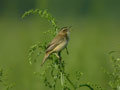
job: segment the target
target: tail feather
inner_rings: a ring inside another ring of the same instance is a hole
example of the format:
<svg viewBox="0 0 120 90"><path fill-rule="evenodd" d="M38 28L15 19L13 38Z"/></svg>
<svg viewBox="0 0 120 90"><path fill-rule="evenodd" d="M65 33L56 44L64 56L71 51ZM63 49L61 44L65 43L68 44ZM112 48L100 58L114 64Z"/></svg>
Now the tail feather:
<svg viewBox="0 0 120 90"><path fill-rule="evenodd" d="M43 65L49 56L51 54L47 53L46 53L42 62L41 66L43 66Z"/></svg>

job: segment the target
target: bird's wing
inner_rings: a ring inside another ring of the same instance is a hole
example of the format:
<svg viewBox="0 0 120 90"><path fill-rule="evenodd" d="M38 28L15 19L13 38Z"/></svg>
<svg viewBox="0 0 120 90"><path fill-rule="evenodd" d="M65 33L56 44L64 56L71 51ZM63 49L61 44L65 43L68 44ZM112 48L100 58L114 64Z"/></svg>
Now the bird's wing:
<svg viewBox="0 0 120 90"><path fill-rule="evenodd" d="M57 38L56 36L48 46L46 52L48 52L52 50L57 46L64 41L64 36L62 39L59 35Z"/></svg>

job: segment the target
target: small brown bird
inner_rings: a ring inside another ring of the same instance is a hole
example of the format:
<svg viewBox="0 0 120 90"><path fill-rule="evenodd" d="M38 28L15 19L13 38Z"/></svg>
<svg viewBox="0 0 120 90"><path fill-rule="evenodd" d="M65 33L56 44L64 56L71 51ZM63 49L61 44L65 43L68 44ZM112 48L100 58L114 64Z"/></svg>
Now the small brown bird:
<svg viewBox="0 0 120 90"><path fill-rule="evenodd" d="M63 50L65 47L68 55L67 45L69 40L69 28L65 27L63 27L63 29L62 27L60 31L56 36L51 42L48 46L46 50L44 58L41 65L42 66L45 62L49 56L50 54L55 53L55 54L59 59L60 61L61 59L61 55L60 55L62 50Z"/></svg>

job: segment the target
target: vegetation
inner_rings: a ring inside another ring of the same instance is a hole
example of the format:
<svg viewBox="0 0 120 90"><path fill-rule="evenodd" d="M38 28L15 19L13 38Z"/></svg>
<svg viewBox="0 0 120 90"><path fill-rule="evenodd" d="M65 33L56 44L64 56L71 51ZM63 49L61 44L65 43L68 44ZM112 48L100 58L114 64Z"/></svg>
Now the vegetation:
<svg viewBox="0 0 120 90"><path fill-rule="evenodd" d="M9 84L6 79L6 75L5 70L2 69L4 68L0 68L0 84L6 89L4 90L9 90L13 88L15 85L15 83L11 83Z"/></svg>
<svg viewBox="0 0 120 90"><path fill-rule="evenodd" d="M119 40L120 36L119 13L119 1L99 1L79 0L75 2L72 0L68 1L62 0L50 1L44 0L36 1L34 0L30 1L18 0L14 0L14 4L9 2L10 1L0 2L1 6L0 11L0 55L0 90L44 90L104 90L120 90L120 51L111 51L112 50L120 50L120 44ZM72 25L72 30L70 34L70 40L68 48L70 54L68 57L63 49L62 55L62 59L61 64L58 59L54 54L49 57L48 60L42 68L40 65L42 59L49 41L55 36L58 31L60 27L64 26L68 26ZM25 20L21 19L21 15L24 11L29 9L32 10L26 11L22 17L27 19ZM38 8L48 9L48 10L30 9L32 8L36 8L38 5ZM106 55L110 50L110 58ZM47 11L49 11L57 18L55 18ZM11 70L9 71L3 66L5 66ZM101 65L104 68L101 71ZM27 54L29 55L26 61ZM33 13L35 16L32 17ZM29 48L29 53L27 52ZM30 17L26 17L30 15ZM39 20L39 16L41 17Z"/></svg>
<svg viewBox="0 0 120 90"><path fill-rule="evenodd" d="M120 52L118 51L113 51L109 52L109 53L112 63L113 68L112 72L106 72L108 75L110 79L109 84L112 89L113 90L120 90L120 56L119 58L120 54L119 56Z"/></svg>
<svg viewBox="0 0 120 90"><path fill-rule="evenodd" d="M68 90L75 89L75 90L81 87L87 87L91 90L93 90L93 89L89 83L83 84L79 84L80 80L80 78L82 75L82 73L80 72L76 72L76 81L75 79L76 83L74 85L73 80L70 79L70 74L66 73L65 70L65 63L63 59L60 63L58 59L55 55L53 55L50 57L48 58L52 61L46 66L46 69L41 73L39 73L40 78L41 77L42 77L45 85L46 86L54 90L56 90L57 82L59 81L61 85L61 89L64 90ZM34 10L30 10L24 13L23 17L22 15L23 18L28 15L32 13L33 14L38 13L42 18L46 18L52 25L53 26L53 30L50 32L54 32L52 33L53 37L58 29L57 25L55 21L55 17L54 19L46 10L42 11L38 9ZM44 43L39 43L34 45L30 48L28 57L30 65L31 63L32 65L32 60L31 62L33 55L37 49L41 49L40 50L37 55L37 57L41 54L46 50L47 42L42 42ZM71 87L68 86L68 82L71 86ZM36 61L36 58L33 60ZM46 32L49 33L49 32L50 31ZM51 78L51 80L48 79ZM34 73L37 74L38 74L38 73Z"/></svg>

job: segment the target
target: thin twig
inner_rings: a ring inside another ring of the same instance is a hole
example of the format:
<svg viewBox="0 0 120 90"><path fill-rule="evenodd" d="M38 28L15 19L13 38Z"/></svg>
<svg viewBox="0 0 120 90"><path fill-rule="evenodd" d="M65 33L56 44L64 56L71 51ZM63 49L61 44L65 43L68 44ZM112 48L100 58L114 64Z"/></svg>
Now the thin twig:
<svg viewBox="0 0 120 90"><path fill-rule="evenodd" d="M86 84L82 84L78 86L81 87L87 87L91 90L94 90L90 85Z"/></svg>

